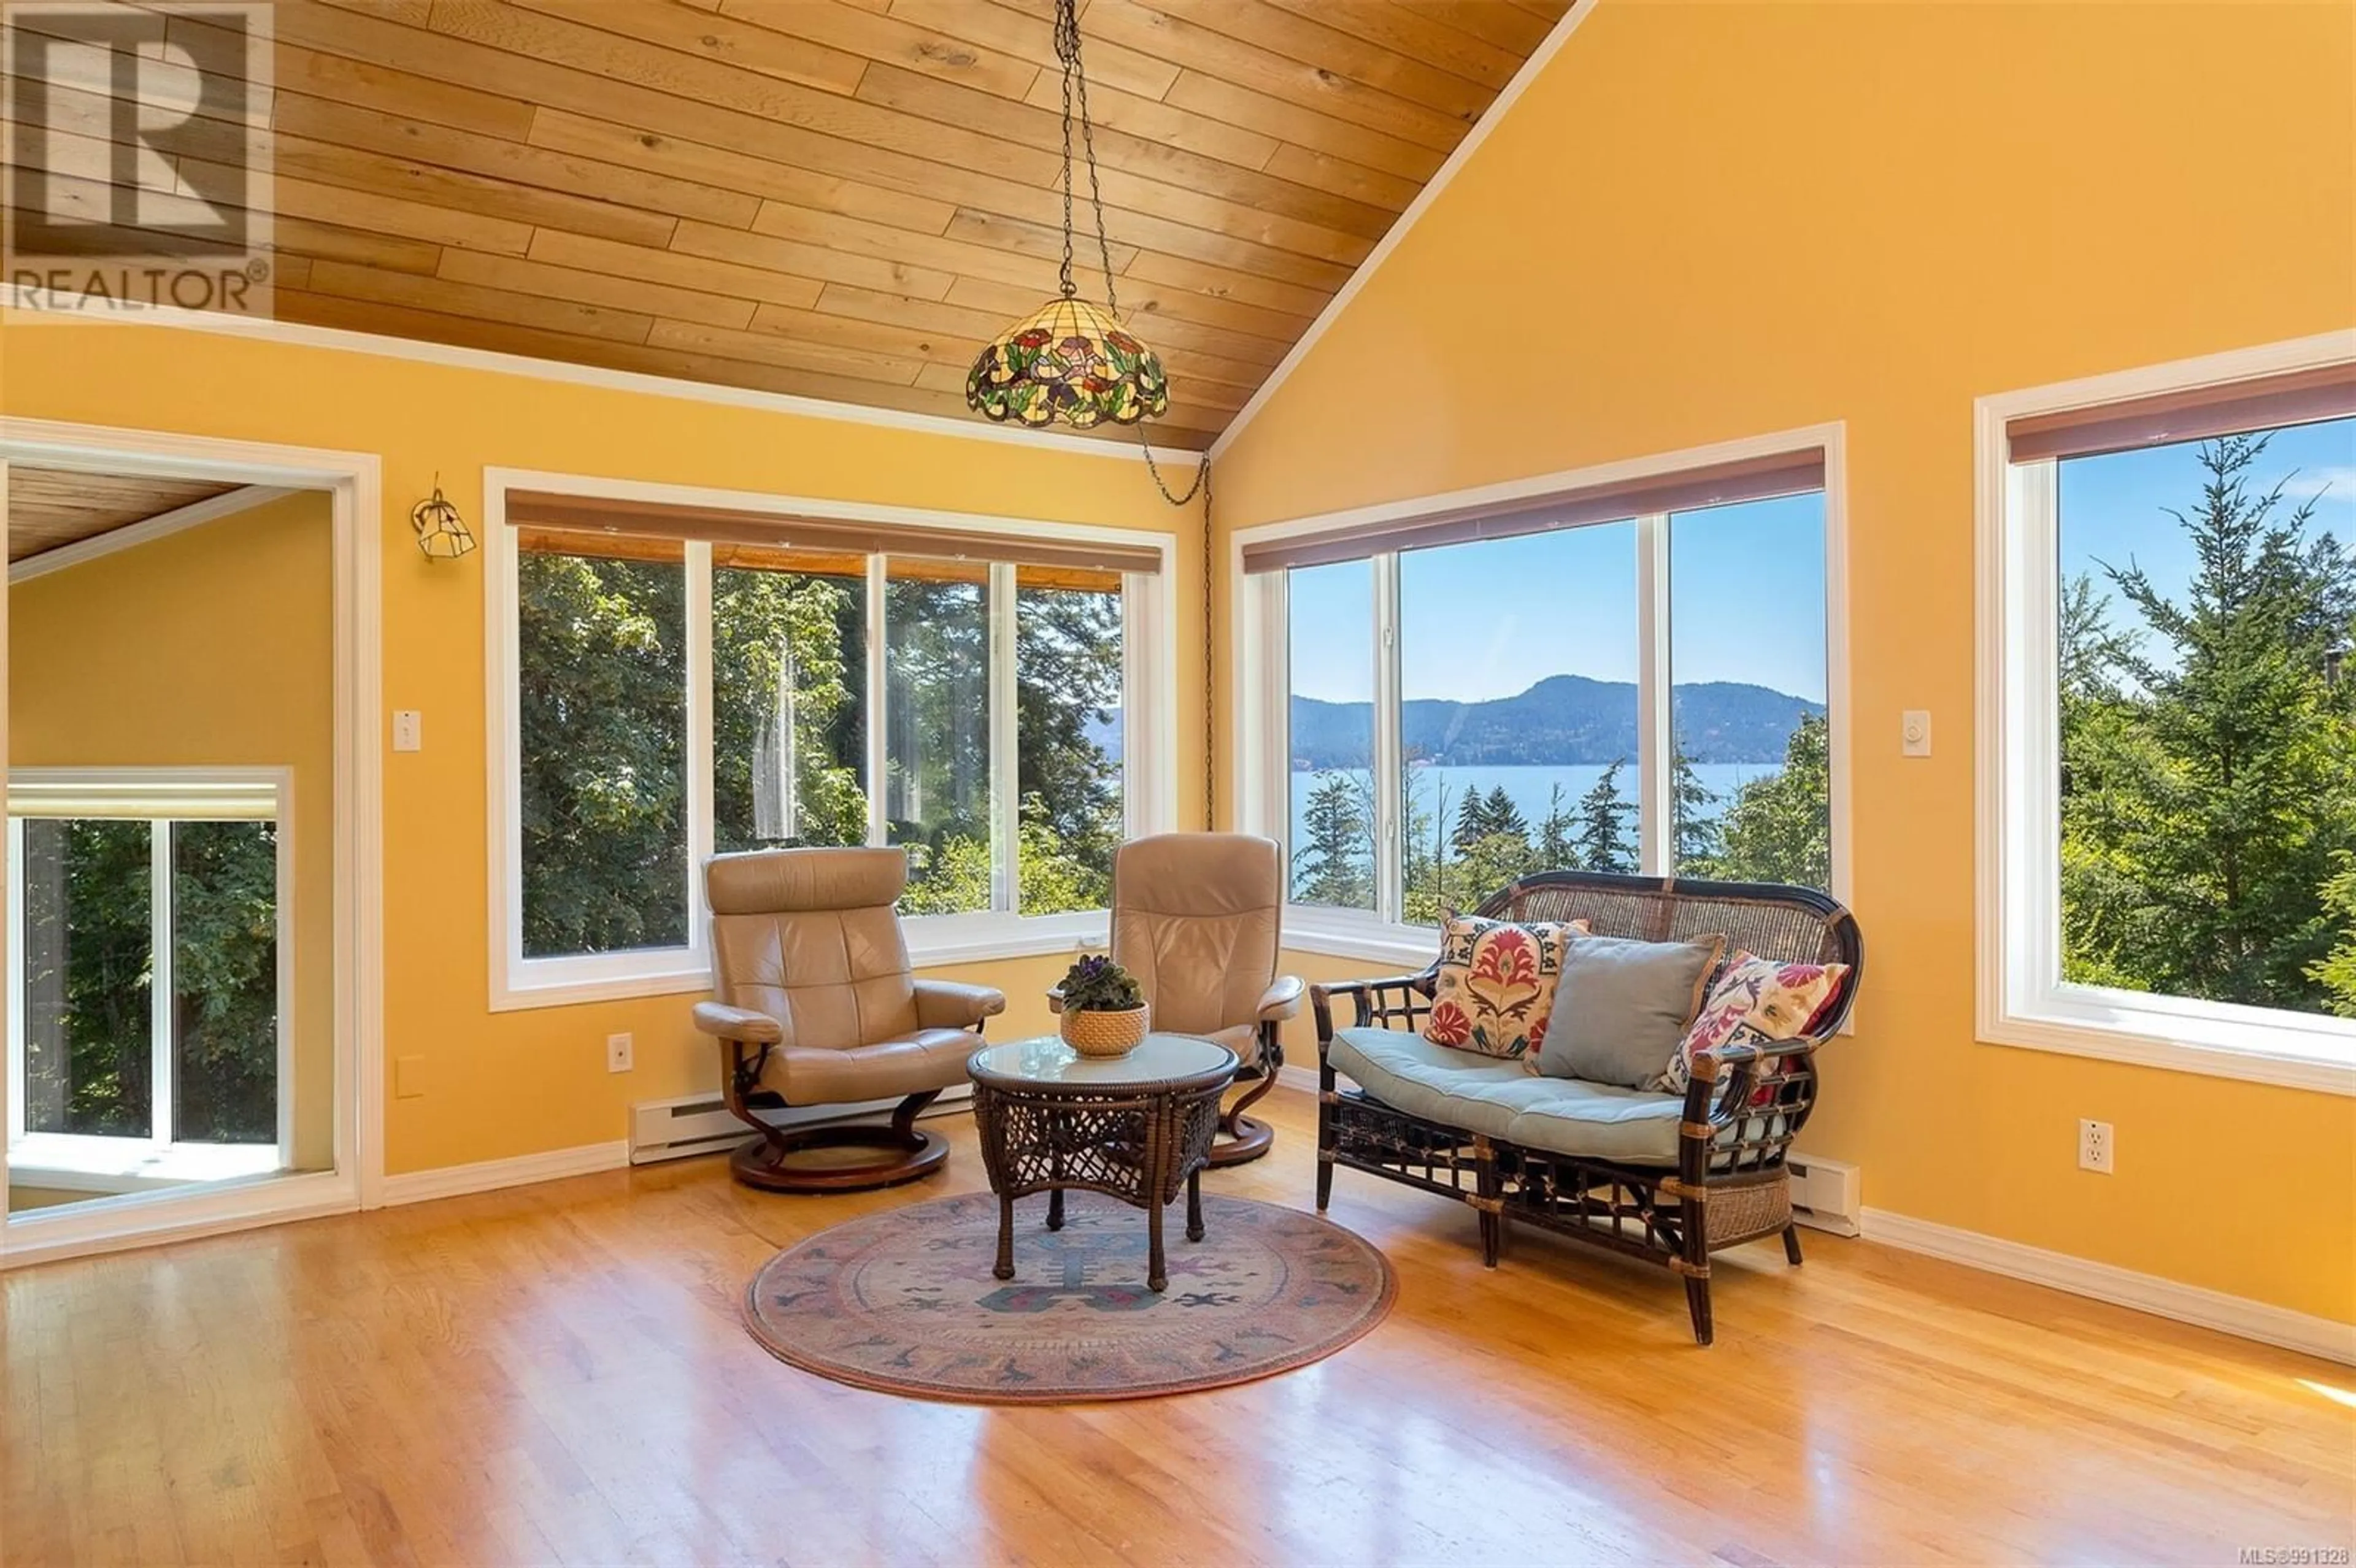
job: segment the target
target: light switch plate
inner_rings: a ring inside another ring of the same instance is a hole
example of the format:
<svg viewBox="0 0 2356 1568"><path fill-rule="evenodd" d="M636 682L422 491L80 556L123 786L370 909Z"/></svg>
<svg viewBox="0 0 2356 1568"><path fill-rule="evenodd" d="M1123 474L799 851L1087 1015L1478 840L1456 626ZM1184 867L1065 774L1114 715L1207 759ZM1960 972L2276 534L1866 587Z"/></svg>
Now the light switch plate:
<svg viewBox="0 0 2356 1568"><path fill-rule="evenodd" d="M418 710L396 710L392 716L392 749L397 752L414 752L422 750L422 713Z"/></svg>
<svg viewBox="0 0 2356 1568"><path fill-rule="evenodd" d="M1932 716L1928 710L1905 710L1901 716L1901 751L1905 757L1929 757L1932 753Z"/></svg>
<svg viewBox="0 0 2356 1568"><path fill-rule="evenodd" d="M634 1067L634 1039L631 1033L617 1033L607 1036L606 1055L608 1072L617 1073L632 1071Z"/></svg>

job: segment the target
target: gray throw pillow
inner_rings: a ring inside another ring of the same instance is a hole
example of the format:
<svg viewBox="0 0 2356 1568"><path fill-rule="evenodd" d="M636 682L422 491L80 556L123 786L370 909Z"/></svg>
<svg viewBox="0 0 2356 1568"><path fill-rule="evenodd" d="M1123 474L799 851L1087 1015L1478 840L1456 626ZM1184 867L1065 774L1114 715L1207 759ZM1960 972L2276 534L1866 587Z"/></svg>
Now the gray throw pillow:
<svg viewBox="0 0 2356 1568"><path fill-rule="evenodd" d="M1683 942L1659 944L1604 936L1570 936L1537 1067L1541 1074L1640 1089L1654 1082L1699 1008L1707 984L1723 955L1726 938L1718 933Z"/></svg>

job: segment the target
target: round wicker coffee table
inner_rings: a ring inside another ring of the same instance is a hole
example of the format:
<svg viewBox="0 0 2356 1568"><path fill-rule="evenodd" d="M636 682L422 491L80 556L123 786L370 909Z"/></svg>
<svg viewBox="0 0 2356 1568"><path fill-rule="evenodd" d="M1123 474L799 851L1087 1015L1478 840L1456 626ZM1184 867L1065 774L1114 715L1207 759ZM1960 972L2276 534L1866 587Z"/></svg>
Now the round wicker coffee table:
<svg viewBox="0 0 2356 1568"><path fill-rule="evenodd" d="M1225 1093L1239 1065L1236 1054L1215 1043L1188 1036L1155 1033L1123 1058L1087 1059L1052 1036L982 1048L968 1059L984 1164L1001 1207L994 1277L1012 1279L1014 1200L1044 1190L1049 1193L1048 1229L1062 1229L1065 1190L1076 1188L1101 1192L1147 1211L1150 1289L1166 1289L1162 1212L1184 1186L1188 1198L1187 1239L1204 1238L1198 1174L1207 1162Z"/></svg>

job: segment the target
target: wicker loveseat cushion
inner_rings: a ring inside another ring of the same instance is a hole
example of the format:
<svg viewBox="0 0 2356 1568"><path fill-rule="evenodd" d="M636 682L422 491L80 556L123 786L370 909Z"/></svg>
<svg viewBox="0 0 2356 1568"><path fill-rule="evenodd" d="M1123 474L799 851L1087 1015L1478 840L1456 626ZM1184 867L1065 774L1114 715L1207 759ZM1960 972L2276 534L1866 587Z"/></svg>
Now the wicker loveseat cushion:
<svg viewBox="0 0 2356 1568"><path fill-rule="evenodd" d="M1491 1059L1428 1042L1416 1033L1378 1028L1349 1028L1338 1031L1328 1053L1333 1065L1379 1101L1415 1116L1555 1153L1640 1165L1674 1167L1676 1162L1682 1097L1571 1079L1533 1076L1511 1059Z"/></svg>

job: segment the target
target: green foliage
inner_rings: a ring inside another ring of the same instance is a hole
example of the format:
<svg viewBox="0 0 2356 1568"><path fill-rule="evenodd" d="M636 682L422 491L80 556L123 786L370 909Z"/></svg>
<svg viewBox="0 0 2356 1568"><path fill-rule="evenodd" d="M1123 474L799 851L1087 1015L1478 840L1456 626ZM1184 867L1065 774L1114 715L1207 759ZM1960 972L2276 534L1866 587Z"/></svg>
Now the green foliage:
<svg viewBox="0 0 2356 1568"><path fill-rule="evenodd" d="M1675 747L1671 801L1674 812L1673 860L1676 875L1712 878L1724 875L1720 859L1723 849L1724 827L1714 811L1719 797L1700 782L1693 761L1684 748L1681 735Z"/></svg>
<svg viewBox="0 0 2356 1568"><path fill-rule="evenodd" d="M144 820L35 820L25 823L27 1111L32 1131L145 1138L153 1131L154 826ZM171 1118L174 1136L183 1141L275 1143L277 1136L276 826L260 822L187 822L169 827L172 869L172 1029L177 1099Z"/></svg>
<svg viewBox="0 0 2356 1568"><path fill-rule="evenodd" d="M1106 956L1091 955L1074 963L1060 985L1061 1005L1068 1011L1125 1011L1144 1005L1141 987L1130 972Z"/></svg>
<svg viewBox="0 0 2356 1568"><path fill-rule="evenodd" d="M1541 822L1534 848L1536 859L1542 869L1566 869L1575 864L1572 836L1573 828L1562 785L1557 784L1550 787L1547 811Z"/></svg>
<svg viewBox="0 0 2356 1568"><path fill-rule="evenodd" d="M1026 914L1103 908L1108 901L1112 858L1123 834L1120 763L1090 737L1089 725L1106 723L1121 704L1123 679L1122 601L1119 592L1025 588L1017 596L1018 781L1022 802L1022 906Z"/></svg>
<svg viewBox="0 0 2356 1568"><path fill-rule="evenodd" d="M866 800L861 782L864 735L854 683L863 687L864 582L861 580L721 567L712 573L714 841L723 851L794 844L841 845L863 843L866 831ZM793 778L781 778L789 758Z"/></svg>
<svg viewBox="0 0 2356 1568"><path fill-rule="evenodd" d="M1637 869L1637 855L1633 835L1638 806L1622 794L1618 780L1624 759L1612 762L1578 804L1573 838L1580 859L1580 869L1599 872L1629 873Z"/></svg>
<svg viewBox="0 0 2356 1568"><path fill-rule="evenodd" d="M277 1142L278 912L276 824L265 822L184 822L173 826L173 990L177 1059L175 1137L184 1141L270 1144Z"/></svg>
<svg viewBox="0 0 2356 1568"><path fill-rule="evenodd" d="M149 1136L152 1080L152 840L150 825L140 821L32 819L24 823L26 1098L27 1130L97 1136Z"/></svg>
<svg viewBox="0 0 2356 1568"><path fill-rule="evenodd" d="M909 859L908 882L896 908L906 916L964 912L990 908L992 897L991 857L988 841L964 833L945 833L935 838L905 845Z"/></svg>
<svg viewBox="0 0 2356 1568"><path fill-rule="evenodd" d="M908 894L901 907L909 912L956 912L991 908L988 845L990 841L989 628L984 585L957 579L894 576L885 590L888 765L885 795L890 841L909 848ZM979 882L971 876L972 847L980 844L982 869Z"/></svg>
<svg viewBox="0 0 2356 1568"><path fill-rule="evenodd" d="M677 564L607 560L530 551L519 564L519 730L524 951L530 956L682 944L687 940L685 571Z"/></svg>
<svg viewBox="0 0 2356 1568"><path fill-rule="evenodd" d="M1830 883L1829 725L1824 714L1811 714L1802 717L1787 742L1783 765L1776 773L1740 784L1720 827L1722 848L1707 874L1735 880L1778 882L1823 889Z"/></svg>
<svg viewBox="0 0 2356 1568"><path fill-rule="evenodd" d="M2308 976L2325 988L2328 1010L2343 1017L2356 1018L2356 853L2343 852L2338 858L2339 869L2322 890L2324 907L2341 930L2333 951L2309 969Z"/></svg>
<svg viewBox="0 0 2356 1568"><path fill-rule="evenodd" d="M2126 634L2112 629L2084 581L2065 591L2061 618L2062 851L2064 977L2072 981L2309 1012L2350 1005L2343 986L2356 964L2348 858L2356 851L2356 692L2335 674L2356 616L2356 563L2329 534L2310 534L2312 503L2285 514L2282 486L2253 488L2265 437L2235 435L2202 443L2203 489L2190 510L2170 512L2195 549L2198 566L2182 603L2166 597L2137 566L2104 570L2143 625Z"/></svg>
<svg viewBox="0 0 2356 1568"><path fill-rule="evenodd" d="M685 571L680 565L530 553L521 561L519 593L526 952L533 954L594 952L684 942ZM865 583L862 579L726 567L712 571L714 837L722 850L795 844L857 844L866 841ZM908 915L989 909L993 896L988 707L989 631L982 586L969 581L896 575L886 587L892 726L889 837L909 852ZM1090 736L1120 705L1123 668L1119 592L1024 586L1017 594L1018 875L1023 914L1104 907L1122 822L1120 762Z"/></svg>
<svg viewBox="0 0 2356 1568"><path fill-rule="evenodd" d="M1372 855L1373 815L1360 782L1347 772L1321 773L1305 804L1302 841L1294 855L1293 896L1300 902L1370 910L1374 902Z"/></svg>

